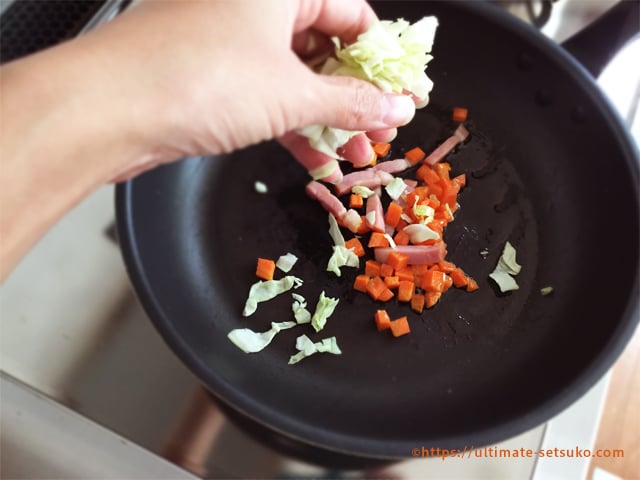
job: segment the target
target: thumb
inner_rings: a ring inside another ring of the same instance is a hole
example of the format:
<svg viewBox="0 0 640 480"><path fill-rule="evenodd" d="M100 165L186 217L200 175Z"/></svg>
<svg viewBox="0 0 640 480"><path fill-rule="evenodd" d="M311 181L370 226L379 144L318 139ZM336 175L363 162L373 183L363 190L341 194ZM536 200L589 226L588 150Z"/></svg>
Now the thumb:
<svg viewBox="0 0 640 480"><path fill-rule="evenodd" d="M315 106L311 109L307 109L307 124L320 124L347 130L366 131L392 128L404 125L410 122L415 113L415 104L410 96L392 93L385 93L371 83L351 77L338 76L314 75Z"/></svg>

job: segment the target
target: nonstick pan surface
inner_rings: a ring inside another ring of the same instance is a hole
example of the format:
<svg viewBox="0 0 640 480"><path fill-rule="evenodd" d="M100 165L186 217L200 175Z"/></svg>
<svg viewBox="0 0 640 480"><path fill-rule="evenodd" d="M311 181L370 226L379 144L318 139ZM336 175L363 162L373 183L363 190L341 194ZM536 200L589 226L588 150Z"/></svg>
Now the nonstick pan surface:
<svg viewBox="0 0 640 480"><path fill-rule="evenodd" d="M587 73L570 56L528 27L485 5L450 2L376 2L380 18L416 20L432 13L441 21L428 73L435 83L431 104L400 132L393 144L394 157L417 145L429 152L455 130L449 116L452 106L466 106L470 113L470 140L449 158L454 174L467 173L468 183L459 198L461 208L445 233L450 259L479 281L480 289L472 294L452 288L435 307L418 316L405 305L385 305L393 316L408 315L412 334L398 339L376 332L372 315L381 306L351 288L357 270L344 268L341 279L325 271L331 248L326 212L303 193L308 177L283 148L270 142L225 155L188 159L154 170L117 188L118 227L125 260L135 287L151 319L174 351L224 404L264 426L308 445L365 457L396 458L411 456L412 448L424 445L445 448L490 444L532 428L567 407L593 385L616 359L637 323L639 242L638 157L624 128ZM247 356L228 341L226 333L235 328L268 329L270 322L291 320L291 297L287 294L259 307L255 315L244 319L241 314L258 256L275 258L289 251L301 258L292 273L306 281L298 291L313 306L321 290L341 300L337 309L320 335L303 326L282 332L265 351ZM488 278L507 239L516 247L522 271L517 278L520 290L500 295ZM291 367L287 363L297 336L305 333L315 340L335 335L344 355L317 355ZM254 181L263 181L270 189L266 195L254 191ZM553 295L541 296L539 288L553 286Z"/></svg>

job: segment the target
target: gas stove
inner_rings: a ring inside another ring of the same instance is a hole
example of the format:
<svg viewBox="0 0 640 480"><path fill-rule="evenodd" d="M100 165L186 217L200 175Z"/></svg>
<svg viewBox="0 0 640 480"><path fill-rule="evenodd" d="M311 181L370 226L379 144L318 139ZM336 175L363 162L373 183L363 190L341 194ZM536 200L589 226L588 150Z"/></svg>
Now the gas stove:
<svg viewBox="0 0 640 480"><path fill-rule="evenodd" d="M145 315L131 288L113 235L113 187L103 187L66 216L27 257L1 288L0 380L2 401L2 476L8 478L58 477L63 478L380 478L406 479L421 478L585 478L589 461L523 458L413 459L373 471L347 471L329 470L284 456L250 437L227 420L199 383L166 346ZM127 5L120 1L18 2L0 0L3 39L11 37L13 43L4 42L2 60L6 60L83 32L114 16ZM608 382L608 374L574 405L545 424L492 447L501 449L588 448L593 445ZM560 43L605 11L615 0L561 0L540 2L494 2L524 20L538 25L543 33ZM636 38L608 66L597 81L629 126L636 139L640 141L640 120L637 107L640 94L640 39ZM38 12L40 25L33 18L45 2L58 4L47 16ZM61 33L42 35L65 22L55 15L67 15L67 30ZM80 11L63 13L65 3Z"/></svg>

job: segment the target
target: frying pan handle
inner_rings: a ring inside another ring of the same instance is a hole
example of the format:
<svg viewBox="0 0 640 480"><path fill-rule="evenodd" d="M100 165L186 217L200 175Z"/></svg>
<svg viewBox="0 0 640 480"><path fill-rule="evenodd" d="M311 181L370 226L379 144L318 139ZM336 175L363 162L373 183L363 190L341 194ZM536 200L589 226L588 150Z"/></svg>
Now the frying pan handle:
<svg viewBox="0 0 640 480"><path fill-rule="evenodd" d="M619 50L634 36L640 31L640 0L622 0L592 23L562 43L562 47L578 60L596 79L608 63Z"/></svg>

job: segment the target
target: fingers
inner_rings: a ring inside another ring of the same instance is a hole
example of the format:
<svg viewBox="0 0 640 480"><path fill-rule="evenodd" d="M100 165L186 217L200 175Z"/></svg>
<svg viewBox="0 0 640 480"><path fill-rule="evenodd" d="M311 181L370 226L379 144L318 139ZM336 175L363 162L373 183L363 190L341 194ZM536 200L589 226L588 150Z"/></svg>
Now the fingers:
<svg viewBox="0 0 640 480"><path fill-rule="evenodd" d="M300 10L294 28L297 33L312 26L316 30L328 36L337 36L342 40L348 42L354 41L360 33L366 31L371 23L377 19L375 13L365 0L303 0L300 5Z"/></svg>
<svg viewBox="0 0 640 480"><path fill-rule="evenodd" d="M310 89L314 94L306 99L310 104L301 113L302 124L320 124L355 131L368 131L394 128L409 123L415 114L415 103L409 96L391 93L385 93L372 84L352 77L316 75L310 72L308 82Z"/></svg>
<svg viewBox="0 0 640 480"><path fill-rule="evenodd" d="M341 156L354 165L354 167L364 167L372 162L374 153L369 138L364 134L358 134L352 138L342 147L337 151Z"/></svg>
<svg viewBox="0 0 640 480"><path fill-rule="evenodd" d="M336 160L316 150L311 147L307 138L299 135L294 132L288 132L277 140L290 151L293 156L309 171L311 176L317 180L322 180L331 183L338 183L342 178L342 173Z"/></svg>
<svg viewBox="0 0 640 480"><path fill-rule="evenodd" d="M397 135L397 129L393 128L389 129L385 129L377 130L366 132L367 137L374 143L389 143L395 139Z"/></svg>
<svg viewBox="0 0 640 480"><path fill-rule="evenodd" d="M331 183L339 183L342 179L342 173L338 162L330 157L312 148L309 144L308 139L293 132L289 132L278 139L281 144L290 151L295 158L307 169L312 177L317 180L322 180ZM374 153L369 140L365 134L359 134L355 136L340 149L339 153L348 161L356 167L364 167L372 162Z"/></svg>

